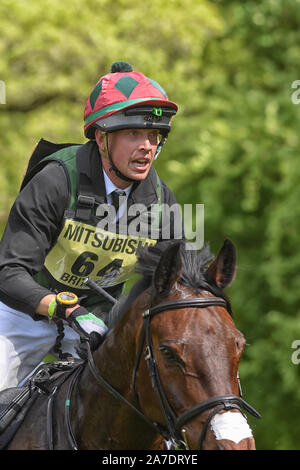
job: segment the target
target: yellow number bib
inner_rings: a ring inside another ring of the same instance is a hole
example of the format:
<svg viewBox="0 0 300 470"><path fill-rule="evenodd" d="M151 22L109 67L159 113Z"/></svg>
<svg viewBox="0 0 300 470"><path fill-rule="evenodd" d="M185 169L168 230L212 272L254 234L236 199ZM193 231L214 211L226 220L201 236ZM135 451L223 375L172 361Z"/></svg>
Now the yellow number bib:
<svg viewBox="0 0 300 470"><path fill-rule="evenodd" d="M108 287L116 285L125 281L129 278L134 268L137 261L136 253L138 246L154 245L157 240L129 235L118 234L106 231L93 226L66 218L64 227L59 236L56 244L48 254L45 261L45 266L53 278L64 285L78 289L88 289L83 284L84 280L89 277L103 287Z"/></svg>

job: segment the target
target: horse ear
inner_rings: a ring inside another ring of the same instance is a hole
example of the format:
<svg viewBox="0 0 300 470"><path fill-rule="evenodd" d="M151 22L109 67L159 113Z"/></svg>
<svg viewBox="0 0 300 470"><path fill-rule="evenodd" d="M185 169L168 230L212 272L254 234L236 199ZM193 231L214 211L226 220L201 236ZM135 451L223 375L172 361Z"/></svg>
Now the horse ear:
<svg viewBox="0 0 300 470"><path fill-rule="evenodd" d="M167 293L171 288L178 278L179 279L182 266L180 254L180 243L174 243L163 253L156 269L154 276L154 286L157 293L160 296Z"/></svg>
<svg viewBox="0 0 300 470"><path fill-rule="evenodd" d="M213 280L217 286L223 289L227 287L231 284L234 279L236 271L236 267L237 259L236 250L234 244L229 240L225 240L223 245L218 255L214 261L210 265L206 272L207 277Z"/></svg>

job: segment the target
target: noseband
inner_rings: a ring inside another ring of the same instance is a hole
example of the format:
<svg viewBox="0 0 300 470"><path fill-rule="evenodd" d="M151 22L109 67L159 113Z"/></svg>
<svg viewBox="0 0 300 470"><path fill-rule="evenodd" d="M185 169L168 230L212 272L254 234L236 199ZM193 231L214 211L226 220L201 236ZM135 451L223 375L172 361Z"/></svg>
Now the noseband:
<svg viewBox="0 0 300 470"><path fill-rule="evenodd" d="M143 324L139 340L139 346L132 377L132 386L138 404L138 396L135 385L137 373L144 346L145 344L145 358L149 371L153 388L157 394L161 410L164 417L166 427L151 421L136 407L128 401L107 382L101 376L94 362L92 353L87 342L88 356L88 363L90 370L97 381L103 387L117 399L123 402L134 411L150 426L162 435L167 440L171 442L174 449L189 449L188 444L185 438L185 433L182 427L188 422L197 416L208 410L212 410L206 419L200 435L199 444L199 450L201 450L206 434L209 425L214 415L223 410L237 409L241 412L245 410L257 418L261 417L259 413L239 396L232 394L216 396L200 403L178 416L174 412L168 401L161 382L155 357L150 328L152 318L156 315L169 310L176 310L182 308L203 308L213 306L228 307L227 302L221 297L211 297L203 298L199 298L185 299L165 302L150 308L143 313ZM73 448L76 448L74 440L71 444Z"/></svg>

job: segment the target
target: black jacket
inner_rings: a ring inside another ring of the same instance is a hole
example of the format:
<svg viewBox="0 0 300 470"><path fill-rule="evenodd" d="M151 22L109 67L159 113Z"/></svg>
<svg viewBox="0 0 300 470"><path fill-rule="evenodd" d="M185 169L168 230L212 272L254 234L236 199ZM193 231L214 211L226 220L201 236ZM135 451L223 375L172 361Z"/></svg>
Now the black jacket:
<svg viewBox="0 0 300 470"><path fill-rule="evenodd" d="M64 169L59 163L51 161L42 169L25 185L19 194L11 210L8 220L0 245L0 300L12 308L16 309L34 316L35 309L42 298L52 292L36 283L32 276L42 270L45 258L47 254L55 243L61 229L65 210L69 203L68 183L66 174ZM135 203L142 203L147 206L157 201L156 186L156 173L152 167L145 180L134 184L128 199L128 207ZM104 179L102 170L101 159L95 142L90 141L83 146L91 157L98 170L93 172L93 185L97 190L100 197L106 198ZM176 200L172 192L161 179L162 202L168 206L175 204ZM171 230L170 239L174 236L175 231Z"/></svg>

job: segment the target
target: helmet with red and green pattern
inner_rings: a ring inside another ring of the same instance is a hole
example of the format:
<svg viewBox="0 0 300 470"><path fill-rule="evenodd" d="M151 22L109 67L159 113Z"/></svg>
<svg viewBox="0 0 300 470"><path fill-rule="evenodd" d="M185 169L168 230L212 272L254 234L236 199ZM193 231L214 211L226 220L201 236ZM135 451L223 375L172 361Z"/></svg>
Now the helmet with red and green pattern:
<svg viewBox="0 0 300 470"><path fill-rule="evenodd" d="M94 139L96 129L100 129L106 136L107 157L111 164L111 168L119 177L128 182L134 181L120 172L114 163L108 147L108 133L125 129L157 129L162 136L157 146L154 157L156 159L167 138L171 125L171 119L176 113L178 108L176 104L168 99L167 95L163 88L155 81L138 72L133 71L131 65L123 61L112 64L111 73L105 75L97 82L88 99L85 107L84 116L84 132L86 137L90 139Z"/></svg>
<svg viewBox="0 0 300 470"><path fill-rule="evenodd" d="M85 107L84 116L84 133L87 138L93 139L97 128L105 132L111 132L123 129L133 128L144 129L148 128L153 129L157 129L165 138L170 130L172 116L176 114L178 108L176 104L168 99L167 95L163 88L155 81L138 72L133 71L131 65L126 62L115 62L111 68L111 73L105 75L97 82L88 99Z"/></svg>

